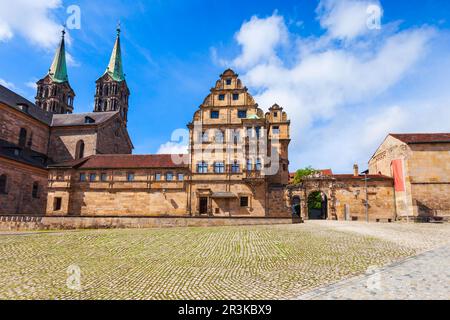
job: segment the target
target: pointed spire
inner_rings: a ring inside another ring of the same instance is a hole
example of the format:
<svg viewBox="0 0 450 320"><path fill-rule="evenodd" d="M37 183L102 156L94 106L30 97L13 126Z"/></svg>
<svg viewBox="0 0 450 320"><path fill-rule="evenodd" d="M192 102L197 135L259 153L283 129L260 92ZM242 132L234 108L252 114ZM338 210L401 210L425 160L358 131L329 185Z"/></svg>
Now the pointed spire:
<svg viewBox="0 0 450 320"><path fill-rule="evenodd" d="M49 74L54 82L60 83L67 82L68 78L66 61L65 48L65 34L66 32L64 28L62 31L62 37L60 45L56 52L51 66L49 70Z"/></svg>
<svg viewBox="0 0 450 320"><path fill-rule="evenodd" d="M121 81L125 80L125 76L123 70L121 51L120 40L120 34L121 30L120 26L120 22L119 21L117 28L117 36L116 40L108 66L104 74L108 73L115 81Z"/></svg>

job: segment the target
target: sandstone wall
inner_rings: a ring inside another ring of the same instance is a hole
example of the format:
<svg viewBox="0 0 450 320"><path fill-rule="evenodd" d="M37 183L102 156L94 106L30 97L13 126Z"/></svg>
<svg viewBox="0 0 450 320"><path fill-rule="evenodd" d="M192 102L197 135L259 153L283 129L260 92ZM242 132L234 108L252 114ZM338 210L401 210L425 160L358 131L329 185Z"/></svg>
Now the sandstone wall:
<svg viewBox="0 0 450 320"><path fill-rule="evenodd" d="M7 186L6 188L7 194L0 194L0 214L22 214L43 215L45 212L47 197L47 171L43 169L39 169L0 157L0 175L6 174L7 178ZM37 198L32 197L33 183L38 182L38 189Z"/></svg>
<svg viewBox="0 0 450 320"><path fill-rule="evenodd" d="M47 154L47 150L49 135L49 127L46 125L10 107L0 103L0 138L14 144L18 145L19 141L20 129L23 128L27 130L26 146L35 151L43 154ZM31 140L31 146L27 145Z"/></svg>

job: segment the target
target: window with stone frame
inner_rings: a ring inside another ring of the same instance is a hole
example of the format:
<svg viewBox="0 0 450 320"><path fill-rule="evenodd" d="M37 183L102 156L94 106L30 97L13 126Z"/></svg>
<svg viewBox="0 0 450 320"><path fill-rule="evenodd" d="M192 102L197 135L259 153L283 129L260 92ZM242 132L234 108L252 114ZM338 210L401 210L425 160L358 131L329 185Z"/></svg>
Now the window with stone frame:
<svg viewBox="0 0 450 320"><path fill-rule="evenodd" d="M208 166L207 162L203 161L197 164L197 173L208 173Z"/></svg>
<svg viewBox="0 0 450 320"><path fill-rule="evenodd" d="M232 79L230 78L228 79L226 79L226 85L231 85L232 83Z"/></svg>
<svg viewBox="0 0 450 320"><path fill-rule="evenodd" d="M133 182L135 180L135 176L134 172L128 172L127 175L127 181L129 182Z"/></svg>
<svg viewBox="0 0 450 320"><path fill-rule="evenodd" d="M215 162L214 165L214 172L218 174L221 174L225 172L225 166L223 162Z"/></svg>
<svg viewBox="0 0 450 320"><path fill-rule="evenodd" d="M215 135L215 142L220 144L224 142L224 134L221 130L217 129L219 130L216 130Z"/></svg>
<svg viewBox="0 0 450 320"><path fill-rule="evenodd" d="M245 110L238 110L238 118L243 119L247 118L247 111Z"/></svg>
<svg viewBox="0 0 450 320"><path fill-rule="evenodd" d="M251 159L249 159L247 160L247 164L246 168L247 166L247 171L253 171L253 164Z"/></svg>
<svg viewBox="0 0 450 320"><path fill-rule="evenodd" d="M255 170L257 171L261 171L262 168L261 159L257 159L256 161Z"/></svg>
<svg viewBox="0 0 450 320"><path fill-rule="evenodd" d="M90 173L89 176L89 181L91 182L95 182L97 178L97 174L95 173Z"/></svg>
<svg viewBox="0 0 450 320"><path fill-rule="evenodd" d="M55 197L54 199L54 203L53 207L54 211L60 211L62 208L62 198L60 197Z"/></svg>
<svg viewBox="0 0 450 320"><path fill-rule="evenodd" d="M225 99L225 94L219 94L218 98L219 100L220 101L224 101Z"/></svg>
<svg viewBox="0 0 450 320"><path fill-rule="evenodd" d="M241 96L237 93L234 93L233 96L233 100L235 101L239 100L239 96Z"/></svg>
<svg viewBox="0 0 450 320"><path fill-rule="evenodd" d="M220 113L218 110L211 110L210 113L210 118L213 119L219 119Z"/></svg>
<svg viewBox="0 0 450 320"><path fill-rule="evenodd" d="M232 163L231 168L232 173L240 173L240 165L238 161L236 160Z"/></svg>
<svg viewBox="0 0 450 320"><path fill-rule="evenodd" d="M240 130L238 129L236 129L232 131L232 135L233 143L236 145L240 143L241 141L240 134Z"/></svg>
<svg viewBox="0 0 450 320"><path fill-rule="evenodd" d="M240 206L243 207L249 207L249 197L247 196L243 196L241 197L240 198Z"/></svg>

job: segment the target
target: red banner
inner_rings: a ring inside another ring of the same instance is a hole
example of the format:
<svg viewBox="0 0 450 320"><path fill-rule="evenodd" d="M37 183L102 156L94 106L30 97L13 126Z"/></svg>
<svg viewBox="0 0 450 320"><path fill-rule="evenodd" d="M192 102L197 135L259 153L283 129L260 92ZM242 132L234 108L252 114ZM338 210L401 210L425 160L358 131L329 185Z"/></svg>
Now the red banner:
<svg viewBox="0 0 450 320"><path fill-rule="evenodd" d="M398 192L406 192L404 175L403 164L403 160L399 159L400 160L393 160L391 165L392 167L394 179L395 187L395 191Z"/></svg>

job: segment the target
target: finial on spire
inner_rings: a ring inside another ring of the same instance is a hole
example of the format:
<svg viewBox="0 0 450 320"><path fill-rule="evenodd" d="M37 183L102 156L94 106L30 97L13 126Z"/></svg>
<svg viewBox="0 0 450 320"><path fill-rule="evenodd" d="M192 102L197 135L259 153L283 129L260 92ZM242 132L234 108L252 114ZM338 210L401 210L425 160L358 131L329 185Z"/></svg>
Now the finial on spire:
<svg viewBox="0 0 450 320"><path fill-rule="evenodd" d="M66 24L63 24L63 28L61 32L62 34L62 38L64 39L65 38L66 30Z"/></svg>
<svg viewBox="0 0 450 320"><path fill-rule="evenodd" d="M121 24L120 19L118 22L116 32L117 30L117 36L120 36L121 30Z"/></svg>

